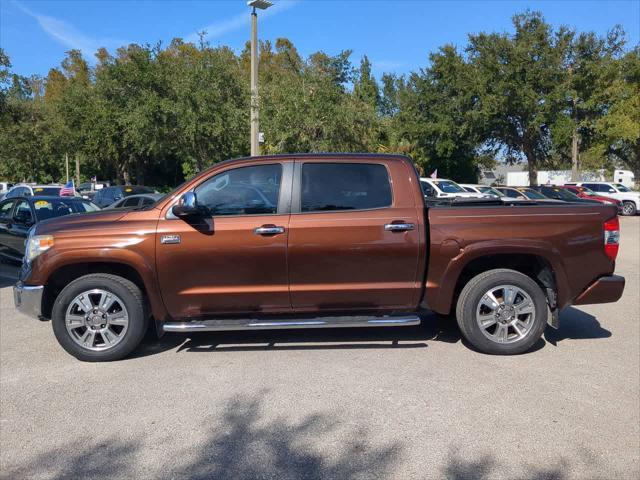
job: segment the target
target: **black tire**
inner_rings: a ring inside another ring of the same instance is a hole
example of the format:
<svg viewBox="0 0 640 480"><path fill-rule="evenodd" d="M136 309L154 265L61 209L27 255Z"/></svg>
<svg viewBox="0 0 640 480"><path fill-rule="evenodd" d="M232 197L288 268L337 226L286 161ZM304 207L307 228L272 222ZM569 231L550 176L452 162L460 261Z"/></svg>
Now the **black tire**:
<svg viewBox="0 0 640 480"><path fill-rule="evenodd" d="M52 324L54 333L60 345L70 354L82 361L96 362L120 360L130 354L141 343L147 328L147 315L143 293L134 283L117 275L105 274L89 274L75 280L65 287L55 300L52 311ZM65 313L70 304L76 296L91 289L101 289L116 295L123 301L127 309L129 322L127 329L119 343L109 348L99 351L90 350L79 345L72 339L65 325Z"/></svg>
<svg viewBox="0 0 640 480"><path fill-rule="evenodd" d="M458 324L463 335L475 348L484 353L503 355L519 354L528 351L541 337L546 327L548 311L546 296L536 282L529 277L519 272L508 269L495 269L480 274L470 280L463 289L457 302L456 315ZM483 296L492 288L502 285L513 285L524 291L531 299L535 307L535 314L531 315L532 324L522 338L511 343L499 343L488 338L483 333L476 319L476 310Z"/></svg>
<svg viewBox="0 0 640 480"><path fill-rule="evenodd" d="M625 216L635 216L637 212L637 208L634 202L630 201L624 201L623 203L622 214Z"/></svg>

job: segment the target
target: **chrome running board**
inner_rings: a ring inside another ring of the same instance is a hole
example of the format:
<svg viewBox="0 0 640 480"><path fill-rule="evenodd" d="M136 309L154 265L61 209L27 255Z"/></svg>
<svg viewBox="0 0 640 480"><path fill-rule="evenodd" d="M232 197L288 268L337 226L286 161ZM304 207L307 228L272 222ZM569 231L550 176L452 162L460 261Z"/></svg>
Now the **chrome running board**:
<svg viewBox="0 0 640 480"><path fill-rule="evenodd" d="M420 324L420 318L416 315L408 315L406 316L381 316L377 317L357 316L324 317L304 319L280 320L234 319L207 320L188 322L165 322L162 327L165 332L221 331L258 330L283 329L328 328L380 327L389 326L411 326Z"/></svg>

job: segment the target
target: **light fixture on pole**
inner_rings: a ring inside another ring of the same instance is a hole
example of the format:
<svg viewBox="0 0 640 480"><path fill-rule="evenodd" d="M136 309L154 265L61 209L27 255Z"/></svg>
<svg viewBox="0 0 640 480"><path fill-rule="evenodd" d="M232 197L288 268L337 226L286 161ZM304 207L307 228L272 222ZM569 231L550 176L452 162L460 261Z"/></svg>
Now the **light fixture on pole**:
<svg viewBox="0 0 640 480"><path fill-rule="evenodd" d="M258 84L258 48L257 25L257 16L256 9L265 10L274 4L266 0L250 0L246 4L252 8L251 19L251 113L250 117L251 123L251 155L256 156L260 154L259 147L259 107Z"/></svg>

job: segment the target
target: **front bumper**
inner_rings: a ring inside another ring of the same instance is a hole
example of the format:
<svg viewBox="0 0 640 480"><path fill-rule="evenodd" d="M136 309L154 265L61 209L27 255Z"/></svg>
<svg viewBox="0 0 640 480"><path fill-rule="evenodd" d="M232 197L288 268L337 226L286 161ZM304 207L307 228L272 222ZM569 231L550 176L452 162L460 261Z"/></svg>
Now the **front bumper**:
<svg viewBox="0 0 640 480"><path fill-rule="evenodd" d="M18 282L13 288L14 300L15 306L17 310L26 315L39 319L42 313L42 299L44 288L44 286L31 286L25 285L21 282Z"/></svg>
<svg viewBox="0 0 640 480"><path fill-rule="evenodd" d="M612 303L618 301L621 297L623 293L625 285L625 281L624 277L616 275L609 275L600 278L593 283L573 301L573 305L595 304L602 303Z"/></svg>

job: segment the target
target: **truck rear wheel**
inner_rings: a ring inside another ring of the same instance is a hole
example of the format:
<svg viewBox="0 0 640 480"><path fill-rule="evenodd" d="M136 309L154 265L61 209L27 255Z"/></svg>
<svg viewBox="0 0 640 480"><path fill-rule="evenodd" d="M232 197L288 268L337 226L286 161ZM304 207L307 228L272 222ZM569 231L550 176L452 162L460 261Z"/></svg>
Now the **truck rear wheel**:
<svg viewBox="0 0 640 480"><path fill-rule="evenodd" d="M80 360L93 362L119 360L127 356L138 346L145 334L147 319L142 292L135 284L124 278L109 274L91 274L76 279L64 288L55 301L52 312L52 324L55 336L60 344L66 351Z"/></svg>
<svg viewBox="0 0 640 480"><path fill-rule="evenodd" d="M518 354L528 351L540 338L546 327L547 311L546 297L536 282L522 273L508 269L495 269L480 274L469 281L460 294L456 310L457 321L463 335L472 345L482 352L492 354Z"/></svg>

